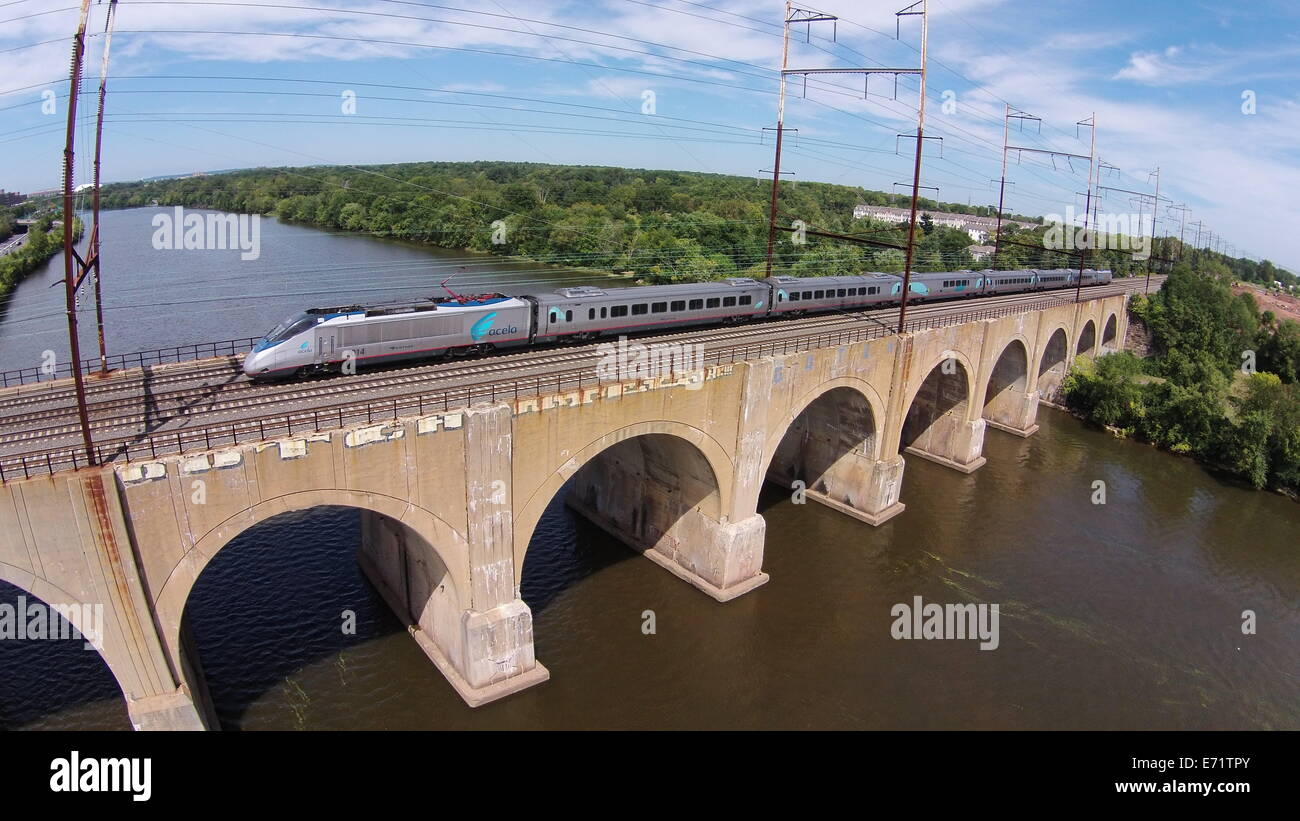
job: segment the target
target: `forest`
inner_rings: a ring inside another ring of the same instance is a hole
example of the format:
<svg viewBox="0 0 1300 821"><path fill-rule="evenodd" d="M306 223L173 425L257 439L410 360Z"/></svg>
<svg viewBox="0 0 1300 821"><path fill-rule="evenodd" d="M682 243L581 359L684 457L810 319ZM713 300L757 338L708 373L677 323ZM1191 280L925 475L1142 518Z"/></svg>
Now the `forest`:
<svg viewBox="0 0 1300 821"><path fill-rule="evenodd" d="M1126 352L1107 354L1092 362L1079 357L1063 383L1067 406L1086 418L1176 453L1191 455L1258 488L1300 491L1300 322L1278 319L1269 311L1260 312L1254 298L1246 292L1235 296L1229 287L1233 277L1226 267L1208 274L1196 273L1186 266L1177 266L1160 291L1148 297L1135 296L1130 311L1150 328L1156 351L1145 359Z"/></svg>
<svg viewBox="0 0 1300 821"><path fill-rule="evenodd" d="M734 276L761 276L764 271L771 180L705 173L506 162L425 163L354 167L263 168L105 186L104 207L179 206L268 215L329 230L357 232L454 249L467 249L564 266L634 274L645 282L699 281ZM778 231L774 254L774 272L809 276L903 271L907 226L852 218L855 204L908 206L908 196L827 183L783 181L780 191L779 224L789 228L797 218L813 231L852 235L879 244L875 245L805 235L803 243L790 231ZM993 209L920 199L914 271L937 271L975 268L971 237L963 230L935 225L927 212L946 211L990 216ZM1079 258L1043 249L1044 227L1031 230L1005 227L998 268L1075 266ZM1119 275L1146 271L1147 263L1135 261L1127 253L1103 251L1089 254L1089 267L1108 267ZM1241 279L1272 283L1274 268L1263 269L1248 260L1225 260ZM1173 241L1157 244L1157 257L1186 252ZM1039 218L1007 214L1004 218L1041 223Z"/></svg>

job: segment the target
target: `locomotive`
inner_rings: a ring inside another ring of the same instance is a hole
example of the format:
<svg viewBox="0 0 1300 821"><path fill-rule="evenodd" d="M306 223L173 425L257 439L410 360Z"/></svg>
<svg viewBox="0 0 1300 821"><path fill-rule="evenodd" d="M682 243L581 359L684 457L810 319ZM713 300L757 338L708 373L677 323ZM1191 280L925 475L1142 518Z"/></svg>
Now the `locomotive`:
<svg viewBox="0 0 1300 821"><path fill-rule="evenodd" d="M805 277L775 276L762 280L736 277L712 282L603 289L591 286L563 287L552 292L435 297L419 303L367 307L359 305L309 309L286 319L264 336L244 359L243 372L258 380L340 372L349 361L358 366L424 359L477 355L495 349L586 341L606 336L698 326L735 324L777 317L895 306L900 302L903 280L895 274L866 273L852 276ZM1050 270L964 271L914 274L909 283L909 304L1075 287L1080 273L1067 269ZM1082 285L1101 285L1112 281L1111 271L1084 270Z"/></svg>

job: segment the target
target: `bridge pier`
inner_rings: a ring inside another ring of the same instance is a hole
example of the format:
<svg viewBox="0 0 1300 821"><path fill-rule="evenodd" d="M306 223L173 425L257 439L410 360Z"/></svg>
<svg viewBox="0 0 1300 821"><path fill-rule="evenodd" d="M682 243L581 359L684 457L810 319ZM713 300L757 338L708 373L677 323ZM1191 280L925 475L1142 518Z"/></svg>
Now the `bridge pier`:
<svg viewBox="0 0 1300 821"><path fill-rule="evenodd" d="M183 688L172 693L127 700L128 715L134 729L141 731L200 731L209 729L209 725L205 722L190 693Z"/></svg>
<svg viewBox="0 0 1300 821"><path fill-rule="evenodd" d="M919 456L963 473L972 473L988 461L981 455L986 424L984 419L959 421L940 418L903 450L908 453Z"/></svg>
<svg viewBox="0 0 1300 821"><path fill-rule="evenodd" d="M580 473L566 498L566 504L608 533L660 566L721 602L729 601L767 582L770 577L761 570L765 535L765 522L761 515L754 514L738 522L722 522L694 507L674 517L670 509L627 486L606 481L598 470ZM674 520L665 527L664 513Z"/></svg>
<svg viewBox="0 0 1300 821"><path fill-rule="evenodd" d="M778 450L767 480L793 490L796 481L801 482L800 491L807 498L874 526L880 525L902 512L906 508L899 500L905 461L900 454L888 459L875 459L857 452L844 453L827 469L811 478L803 463L783 458L783 453ZM801 450L800 455L806 456L809 451Z"/></svg>
<svg viewBox="0 0 1300 821"><path fill-rule="evenodd" d="M991 400L985 410L985 421L988 426L1022 437L1028 437L1038 430L1036 419L1039 403L1039 391L1035 389L1027 392L1006 391Z"/></svg>
<svg viewBox="0 0 1300 821"><path fill-rule="evenodd" d="M375 511L363 510L361 514L362 536L357 558L361 567L393 612L407 624L408 632L462 698L473 708L547 680L550 674L534 657L531 610L517 597L484 612L460 608L446 567L437 560L437 554L418 542L419 535L401 523Z"/></svg>

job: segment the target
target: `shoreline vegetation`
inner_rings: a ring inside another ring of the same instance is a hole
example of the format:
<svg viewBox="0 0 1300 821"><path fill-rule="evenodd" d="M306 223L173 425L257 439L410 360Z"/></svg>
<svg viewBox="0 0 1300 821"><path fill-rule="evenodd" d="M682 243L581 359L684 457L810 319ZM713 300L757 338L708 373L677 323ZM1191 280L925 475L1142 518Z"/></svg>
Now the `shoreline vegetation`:
<svg viewBox="0 0 1300 821"><path fill-rule="evenodd" d="M6 299L26 276L48 261L63 248L63 229L53 227L53 217L41 216L28 230L29 237L17 251L0 256L0 300ZM0 242L4 242L16 234L17 211L5 208L0 210ZM83 230L83 222L76 216L73 223L74 242L80 240Z"/></svg>
<svg viewBox="0 0 1300 821"><path fill-rule="evenodd" d="M1225 271L1194 272L1180 264L1156 295L1135 297L1130 304L1131 317L1149 327L1155 346L1154 354L1143 359L1127 351L1106 354L1095 359L1077 358L1061 387L1065 408L1079 417L1117 433L1196 460L1259 489L1270 488L1296 499L1300 486L1300 323L1262 312L1249 292L1234 296L1229 288L1233 278Z"/></svg>
<svg viewBox="0 0 1300 821"><path fill-rule="evenodd" d="M765 276L770 183L752 178L709 173L507 162L425 162L361 167L333 166L262 168L104 186L103 208L178 206L274 216L286 222L417 242L441 248L484 252L544 264L626 275L654 284ZM907 206L909 197L851 186L805 181L781 185L780 225L789 228L796 217L810 229L905 246L907 225L852 217L855 205ZM774 272L799 276L844 275L864 271L903 272L903 251L808 235L805 242L795 244L792 232L781 230L775 240ZM995 216L994 208L920 200L915 271L967 270L978 265L970 249L976 243L966 231L934 223L930 211ZM1044 236L1050 229L1040 218L1004 213L1004 220L1041 223L1036 229L1004 224L999 269L1069 267L1067 254L1046 249ZM1289 284L1296 278L1270 264L1200 251L1202 258L1223 264L1238 279L1269 285L1277 278ZM1092 251L1091 265L1111 269L1117 277L1146 272L1146 264L1125 251ZM1158 237L1151 251L1156 257L1181 258L1187 250L1175 239Z"/></svg>

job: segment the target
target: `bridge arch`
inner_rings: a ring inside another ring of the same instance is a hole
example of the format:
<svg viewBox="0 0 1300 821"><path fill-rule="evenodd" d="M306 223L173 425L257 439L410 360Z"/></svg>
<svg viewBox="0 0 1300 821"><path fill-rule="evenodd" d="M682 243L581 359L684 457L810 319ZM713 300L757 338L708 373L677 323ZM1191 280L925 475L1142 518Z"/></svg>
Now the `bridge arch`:
<svg viewBox="0 0 1300 821"><path fill-rule="evenodd" d="M1097 338L1096 325L1095 321L1090 317L1085 323L1080 332L1075 352L1075 356L1093 356L1096 351Z"/></svg>
<svg viewBox="0 0 1300 821"><path fill-rule="evenodd" d="M516 579L522 579L528 548L544 511L558 493L575 478L580 481L571 486L569 500L590 518L639 550L670 532L691 509L714 521L721 521L732 492L733 465L724 447L704 430L679 422L655 419L612 430L592 440L551 471L532 491L516 488L516 498L527 498L515 514L514 551ZM663 490L659 505L648 505L643 497L634 509L630 503L636 495L623 484L620 495L603 493L600 478L615 476L641 485L642 490ZM681 482L678 493L671 493L661 480L673 473ZM591 509L604 501L613 505L612 521L605 512Z"/></svg>
<svg viewBox="0 0 1300 821"><path fill-rule="evenodd" d="M1101 352L1113 352L1118 350L1117 339L1118 322L1116 313L1112 312L1108 315L1103 327L1104 328L1101 340Z"/></svg>
<svg viewBox="0 0 1300 821"><path fill-rule="evenodd" d="M127 720L130 689L126 683L135 672L129 660L121 657L120 642L110 620L114 614L105 611L103 624L98 625L86 621L86 603L51 582L26 570L5 562L0 562L0 581L45 607L56 612L85 637L92 636L97 625L103 631L99 647L91 646L96 654L97 662L107 679L111 679L121 700L122 718ZM25 618L25 614L15 613L18 618Z"/></svg>
<svg viewBox="0 0 1300 821"><path fill-rule="evenodd" d="M1055 328L1043 348L1039 358L1038 377L1038 392L1040 397L1054 402L1059 387L1065 376L1069 359L1069 341L1066 327L1062 325Z"/></svg>
<svg viewBox="0 0 1300 821"><path fill-rule="evenodd" d="M1036 409L1036 397L1030 401L1027 397L1032 377L1028 347L1022 338L1017 336L1008 341L994 363L982 392L981 415L1001 428L1022 431L1032 425L1032 417Z"/></svg>
<svg viewBox="0 0 1300 821"><path fill-rule="evenodd" d="M927 374L909 393L899 439L899 450L917 454L965 472L972 471L984 463L982 451L984 423L982 419L969 420L970 410L975 400L975 369L969 359L959 351L948 350L935 358L928 369L917 372Z"/></svg>
<svg viewBox="0 0 1300 821"><path fill-rule="evenodd" d="M932 358L924 368L916 370L915 373L923 373L927 375L909 387L904 406L910 409L914 404L916 397L937 374L945 376L959 375L965 380L966 394L965 401L974 402L974 374L978 373L978 369L968 356L960 350L949 349ZM955 374L945 374L941 368L950 360L954 360L957 366Z"/></svg>
<svg viewBox="0 0 1300 821"><path fill-rule="evenodd" d="M833 391L837 399L844 400L854 393L864 405L863 409L870 415L864 420L870 423L872 428L869 434L879 440L880 428L885 418L885 404L878 392L867 380L855 377L838 377L827 381L808 391L791 403L791 409L779 423L768 433L764 448L762 475L770 475L776 453L796 422L811 410L815 404L821 404ZM879 456L879 443L875 442L872 457Z"/></svg>
<svg viewBox="0 0 1300 821"><path fill-rule="evenodd" d="M841 376L820 385L795 401L789 414L769 433L764 449L762 478L788 488L796 488L814 500L872 524L879 524L902 508L896 502L902 467L899 457L882 464L879 456L884 435L883 402L874 389L862 379Z"/></svg>
<svg viewBox="0 0 1300 821"><path fill-rule="evenodd" d="M154 600L160 634L172 664L195 692L195 681L201 681L198 659L188 657L184 623L186 606L197 582L214 558L238 536L284 513L324 507L345 507L362 511L363 542L359 556L368 575L389 602L399 619L416 625L446 659L461 659L463 638L458 621L467 607L468 555L463 536L436 515L405 500L371 492L342 489L320 489L295 492L265 500L232 515L205 533L176 563Z"/></svg>
<svg viewBox="0 0 1300 821"><path fill-rule="evenodd" d="M5 562L0 562L0 580L13 586L23 593L48 604L52 603L76 605L76 609L69 613L67 617L71 624L84 634L93 626L85 623L83 617L85 603L81 601L53 583L28 571ZM99 651L125 693L126 689L122 684L112 660L104 650Z"/></svg>

